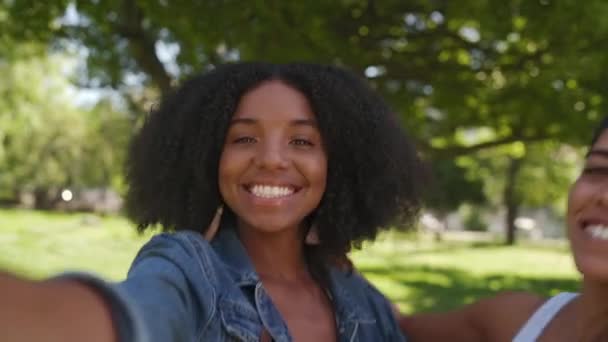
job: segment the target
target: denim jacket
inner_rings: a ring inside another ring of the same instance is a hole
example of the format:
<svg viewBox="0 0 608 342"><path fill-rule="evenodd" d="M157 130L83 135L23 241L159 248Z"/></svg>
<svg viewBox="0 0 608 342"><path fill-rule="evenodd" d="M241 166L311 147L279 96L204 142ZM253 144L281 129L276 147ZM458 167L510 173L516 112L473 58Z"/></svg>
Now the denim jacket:
<svg viewBox="0 0 608 342"><path fill-rule="evenodd" d="M188 231L161 234L154 237L139 251L124 281L112 284L106 283L98 278L82 274L72 274L67 276L87 283L99 291L109 304L120 341L146 342L151 341L167 342L174 341L259 341L265 328L275 342L292 341L285 322L273 304L234 230L229 228L222 228L210 245L199 233ZM405 341L388 302L376 289L358 275L345 273L337 269L330 269L331 294L335 311L339 341Z"/></svg>

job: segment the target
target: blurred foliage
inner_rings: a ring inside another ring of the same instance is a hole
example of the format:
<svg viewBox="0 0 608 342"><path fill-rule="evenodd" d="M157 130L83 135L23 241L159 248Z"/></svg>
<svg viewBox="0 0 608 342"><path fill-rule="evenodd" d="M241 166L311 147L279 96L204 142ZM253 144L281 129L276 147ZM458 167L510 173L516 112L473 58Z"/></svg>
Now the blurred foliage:
<svg viewBox="0 0 608 342"><path fill-rule="evenodd" d="M529 208L538 208L550 206L559 213L564 213L568 187L575 179L582 165L582 150L555 141L545 141L529 145L517 144L505 145L499 148L480 152L472 156L462 156L457 158L457 164L466 169L472 178L483 180L484 188L484 195L490 206L498 207L502 205L505 182L506 177L505 172L509 159L515 156L521 160L521 169L518 174L515 190L518 203Z"/></svg>
<svg viewBox="0 0 608 342"><path fill-rule="evenodd" d="M444 158L438 158L430 167L433 173L432 177L433 181L430 184L430 188L426 192L426 205L441 217L457 209L462 205L466 203L479 205L484 204L487 200L483 190L483 179L470 172L465 168L456 164L454 159Z"/></svg>
<svg viewBox="0 0 608 342"><path fill-rule="evenodd" d="M67 48L74 44L86 47L86 76L80 81L93 86L110 85L117 88L132 86L134 77L165 92L179 79L223 61L260 59L278 62L298 60L343 64L368 77L403 115L405 124L413 129L421 145L433 152L465 153L481 143L492 144L516 141L535 141L549 138L577 142L589 136L590 124L597 120L602 110L608 72L604 67L608 57L598 46L603 46L608 36L608 3L601 0L589 0L583 6L577 0L497 1L458 2L441 0L401 1L397 0L375 1L354 0L290 2L238 1L192 1L175 4L164 0L146 1L129 0L79 1L52 0L44 2L25 0L4 2L13 39L36 39L51 43L53 48ZM483 128L493 133L489 140L467 141L461 134Z"/></svg>
<svg viewBox="0 0 608 342"><path fill-rule="evenodd" d="M472 206L468 205L462 207L460 211L464 218L463 223L464 229L470 231L474 231L483 232L488 230L488 224L484 221L483 216L479 209Z"/></svg>
<svg viewBox="0 0 608 342"><path fill-rule="evenodd" d="M563 144L579 145L587 141L594 125L604 115L608 82L607 55L599 48L608 42L608 1L590 0L583 4L576 0L482 0L478 1L418 0L265 1L201 0L176 3L163 0L42 1L26 0L0 2L0 48L18 45L45 46L49 51L73 54L79 56L75 81L77 85L94 88L110 87L123 94L131 112L143 114L158 95L167 93L179 80L223 62L238 60L262 60L274 62L307 61L344 65L368 79L377 90L391 102L427 160L436 167L437 185L445 194L430 194L429 203L441 212L464 202L500 204L509 160L522 158L516 177L516 195L522 204L531 206L560 203L571 175L569 171L561 171L560 165L572 170L571 157L562 160ZM85 134L74 120L74 137ZM64 159L74 159L77 152L67 149ZM4 60L11 58L12 52L0 56ZM104 176L90 174L86 176L98 179Z"/></svg>
<svg viewBox="0 0 608 342"><path fill-rule="evenodd" d="M131 121L125 114L114 109L109 101L101 101L91 109L79 108L74 105L72 99L76 91L69 81L69 71L74 61L62 55L41 55L13 60L0 64L0 73L4 76L0 86L0 195L5 198L16 196L23 190L33 191L66 187L86 187L118 185L127 143L132 128Z"/></svg>

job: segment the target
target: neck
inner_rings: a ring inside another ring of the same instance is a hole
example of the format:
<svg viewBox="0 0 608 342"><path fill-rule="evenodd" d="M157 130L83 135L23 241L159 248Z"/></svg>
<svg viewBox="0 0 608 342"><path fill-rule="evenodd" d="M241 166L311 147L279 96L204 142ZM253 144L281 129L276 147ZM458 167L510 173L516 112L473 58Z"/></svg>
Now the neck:
<svg viewBox="0 0 608 342"><path fill-rule="evenodd" d="M577 330L580 341L596 341L608 339L608 283L586 278L583 281L583 287L577 311L578 320L577 325Z"/></svg>
<svg viewBox="0 0 608 342"><path fill-rule="evenodd" d="M254 267L257 273L263 278L269 278L275 280L296 281L304 277L308 277L308 270L306 261L304 256L302 236L299 229L295 227L292 229L285 229L277 233L267 233L254 229L247 228L242 224L238 224L238 231L239 237L252 261Z"/></svg>

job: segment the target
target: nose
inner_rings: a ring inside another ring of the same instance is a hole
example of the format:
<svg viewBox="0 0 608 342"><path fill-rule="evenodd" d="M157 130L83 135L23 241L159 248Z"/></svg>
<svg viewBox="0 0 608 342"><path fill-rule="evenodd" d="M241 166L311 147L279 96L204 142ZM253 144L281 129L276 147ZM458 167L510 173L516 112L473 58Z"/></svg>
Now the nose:
<svg viewBox="0 0 608 342"><path fill-rule="evenodd" d="M274 169L283 169L287 167L289 163L289 158L286 150L280 143L271 141L267 141L266 143L260 144L255 157L255 164L259 167L263 169L273 170Z"/></svg>

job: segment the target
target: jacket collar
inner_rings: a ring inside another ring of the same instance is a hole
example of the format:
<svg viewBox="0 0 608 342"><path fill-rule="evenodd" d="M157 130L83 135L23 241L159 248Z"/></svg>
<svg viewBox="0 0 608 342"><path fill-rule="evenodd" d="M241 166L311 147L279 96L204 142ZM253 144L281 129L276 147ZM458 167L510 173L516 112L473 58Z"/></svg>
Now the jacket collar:
<svg viewBox="0 0 608 342"><path fill-rule="evenodd" d="M247 286L255 286L260 280L246 251L238 236L236 229L228 226L223 226L218 232L211 243L212 247L215 252L226 265L231 276L240 287Z"/></svg>
<svg viewBox="0 0 608 342"><path fill-rule="evenodd" d="M259 275L257 274L249 257L234 228L229 226L223 226L218 232L211 244L215 252L226 265L230 275L239 287L256 286L260 281ZM330 286L329 290L336 313L340 320L362 323L372 323L375 321L371 314L364 310L359 302L366 299L357 295L360 291L353 291L358 285L365 284L365 279L358 279L360 276L353 272L348 273L331 266L329 274Z"/></svg>
<svg viewBox="0 0 608 342"><path fill-rule="evenodd" d="M361 276L354 272L349 272L333 267L332 267L329 274L331 283L330 288L331 294L333 298L334 309L341 320L362 323L374 323L375 320L372 314L361 305L361 301L367 301L369 294L364 293L365 289L363 287L367 286L366 281Z"/></svg>

